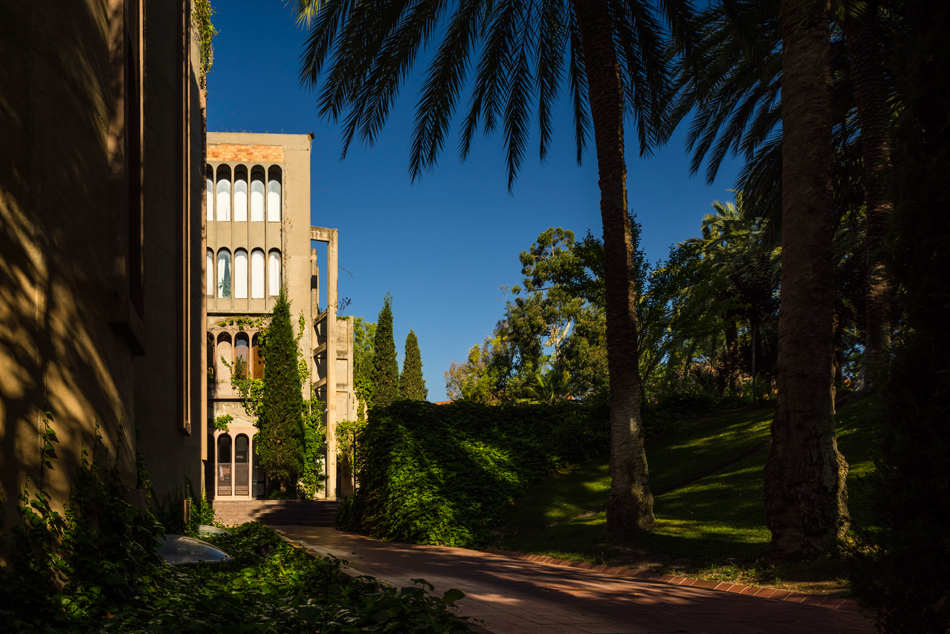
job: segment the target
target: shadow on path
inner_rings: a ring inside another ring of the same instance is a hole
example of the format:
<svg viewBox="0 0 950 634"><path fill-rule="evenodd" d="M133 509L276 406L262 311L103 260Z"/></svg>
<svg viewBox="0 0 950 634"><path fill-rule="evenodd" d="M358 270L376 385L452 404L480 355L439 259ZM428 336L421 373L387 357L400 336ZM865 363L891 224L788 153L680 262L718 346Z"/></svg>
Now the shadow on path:
<svg viewBox="0 0 950 634"><path fill-rule="evenodd" d="M455 548L384 542L330 528L274 526L286 536L321 555L330 555L348 561L351 567L362 574L371 575L399 587L412 585L411 578L422 578L434 585L438 595L452 587L464 591L467 597L458 602L460 614L484 621L481 630L501 634L664 634L668 633L723 634L773 634L784 633L845 634L874 632L873 622L860 614L739 595L700 588L685 587L560 566L529 562L491 553Z"/></svg>

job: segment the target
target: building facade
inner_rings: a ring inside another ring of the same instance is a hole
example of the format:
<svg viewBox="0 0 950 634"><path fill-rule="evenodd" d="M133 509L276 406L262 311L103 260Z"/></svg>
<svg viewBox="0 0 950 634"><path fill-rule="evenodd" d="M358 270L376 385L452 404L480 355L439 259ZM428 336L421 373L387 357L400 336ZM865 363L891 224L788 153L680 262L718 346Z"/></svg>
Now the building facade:
<svg viewBox="0 0 950 634"><path fill-rule="evenodd" d="M228 416L227 430L209 427L206 480L206 491L217 505L265 496L266 475L256 461L254 418L243 408L240 396L231 383L231 374L238 366L252 378L262 378L265 371L260 352L259 337L266 327L281 287L285 287L294 320L302 314L304 326L299 343L302 357L307 359L310 379L317 399L323 403L329 445L325 459L327 482L320 496L332 499L348 491L340 488L334 438L336 423L352 415L352 319L336 318L337 230L310 226L310 154L313 135L226 133L209 133L205 173L207 242L205 252L206 348L209 422ZM321 310L319 299L319 270L313 240L328 243L328 305ZM307 385L304 398L312 398Z"/></svg>
<svg viewBox="0 0 950 634"><path fill-rule="evenodd" d="M0 321L0 495L3 501L4 532L19 518L14 511L20 492L40 485L50 493L55 508L68 499L71 476L98 435L137 503L144 501L144 492L136 490L136 453L143 455L160 500L183 489L186 479L201 486L206 438L203 285L204 97L199 85L198 41L192 25L192 0L146 3L142 0L87 0L75 2L1 0L0 50L5 54L0 70ZM59 438L52 470L42 470L43 433L49 425Z"/></svg>

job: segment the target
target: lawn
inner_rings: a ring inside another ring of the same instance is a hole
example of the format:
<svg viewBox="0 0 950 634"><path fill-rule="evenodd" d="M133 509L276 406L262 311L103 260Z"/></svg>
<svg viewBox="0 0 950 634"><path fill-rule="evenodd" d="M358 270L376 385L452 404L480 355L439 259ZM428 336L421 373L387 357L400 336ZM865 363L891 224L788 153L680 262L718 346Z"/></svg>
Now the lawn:
<svg viewBox="0 0 950 634"><path fill-rule="evenodd" d="M661 493L655 496L656 527L652 531L620 536L606 536L604 511L610 485L607 458L596 459L552 477L533 487L509 509L508 519L495 544L498 548L575 560L677 571L714 578L742 578L745 582L770 583L794 577L835 579L844 574L839 560L813 562L804 567L776 566L762 562L761 553L769 538L761 495L762 480L772 409L765 409L681 422L665 434L646 442L651 488ZM858 478L873 470L874 432L864 427L872 406L871 399L862 399L844 408L836 415L839 448L851 465L848 481L851 512L858 521L867 520L867 505ZM716 469L745 453L745 458Z"/></svg>

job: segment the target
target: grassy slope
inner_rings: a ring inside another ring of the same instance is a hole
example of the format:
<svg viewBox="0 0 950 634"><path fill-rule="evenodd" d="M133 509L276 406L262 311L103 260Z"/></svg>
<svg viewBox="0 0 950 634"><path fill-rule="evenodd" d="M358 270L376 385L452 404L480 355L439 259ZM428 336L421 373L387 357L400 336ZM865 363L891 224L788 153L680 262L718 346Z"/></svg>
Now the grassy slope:
<svg viewBox="0 0 950 634"><path fill-rule="evenodd" d="M632 564L651 559L663 565L687 558L693 565L718 566L755 557L769 539L761 497L762 475L767 453L763 450L696 482L656 497L654 510L658 521L654 531L614 537L604 534L604 509L610 485L606 458L591 461L570 472L557 475L530 489L511 509L498 545L505 549L601 563ZM652 489L661 491L707 471L721 463L762 443L768 438L772 410L760 410L684 422L666 434L646 442ZM867 513L860 486L855 486L856 477L873 469L873 433L861 428L873 403L867 398L842 409L836 417L839 448L851 465L849 481L851 511L859 520Z"/></svg>

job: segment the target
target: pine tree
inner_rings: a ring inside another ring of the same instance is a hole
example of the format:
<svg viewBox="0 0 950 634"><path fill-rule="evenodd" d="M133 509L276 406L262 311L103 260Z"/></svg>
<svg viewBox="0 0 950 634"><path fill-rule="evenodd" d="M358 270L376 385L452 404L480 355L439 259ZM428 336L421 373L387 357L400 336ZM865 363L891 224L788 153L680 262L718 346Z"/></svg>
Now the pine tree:
<svg viewBox="0 0 950 634"><path fill-rule="evenodd" d="M399 371L397 362L393 331L392 296L388 292L384 299L384 305L379 314L377 324L374 341L373 392L373 407L385 407L400 399L399 388Z"/></svg>
<svg viewBox="0 0 950 634"><path fill-rule="evenodd" d="M406 340L403 370L400 380L400 392L403 399L408 400L425 401L427 397L427 390L425 386L422 369L421 355L416 335L411 329Z"/></svg>
<svg viewBox="0 0 950 634"><path fill-rule="evenodd" d="M259 431L257 446L262 466L269 476L279 482L284 493L295 491L297 479L303 468L304 456L304 424L302 415L304 406L298 362L297 345L290 316L290 303L286 297L285 290L281 289L274 308L264 347L265 368L262 407L257 423Z"/></svg>

